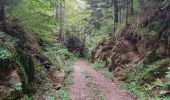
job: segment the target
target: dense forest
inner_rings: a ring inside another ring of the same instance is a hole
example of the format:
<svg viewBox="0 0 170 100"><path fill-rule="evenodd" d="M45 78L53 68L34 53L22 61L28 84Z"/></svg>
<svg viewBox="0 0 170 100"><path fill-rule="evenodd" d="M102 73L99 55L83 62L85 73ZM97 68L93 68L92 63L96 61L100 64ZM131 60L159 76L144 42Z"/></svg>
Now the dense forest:
<svg viewBox="0 0 170 100"><path fill-rule="evenodd" d="M170 0L0 0L0 100L169 100L170 98L170 15Z"/></svg>

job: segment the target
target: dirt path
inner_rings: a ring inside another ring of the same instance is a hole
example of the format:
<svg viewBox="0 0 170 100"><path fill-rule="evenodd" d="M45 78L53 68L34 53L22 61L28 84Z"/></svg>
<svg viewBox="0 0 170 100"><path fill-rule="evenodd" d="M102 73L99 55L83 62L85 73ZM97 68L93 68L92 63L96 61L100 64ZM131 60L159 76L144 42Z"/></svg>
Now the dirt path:
<svg viewBox="0 0 170 100"><path fill-rule="evenodd" d="M74 82L72 86L71 85L71 90L70 99L73 100L135 100L127 91L123 90L122 90L113 82L109 79L104 76L95 70L91 67L90 66L87 62L83 60L80 60L76 62L74 66L73 78L73 82Z"/></svg>

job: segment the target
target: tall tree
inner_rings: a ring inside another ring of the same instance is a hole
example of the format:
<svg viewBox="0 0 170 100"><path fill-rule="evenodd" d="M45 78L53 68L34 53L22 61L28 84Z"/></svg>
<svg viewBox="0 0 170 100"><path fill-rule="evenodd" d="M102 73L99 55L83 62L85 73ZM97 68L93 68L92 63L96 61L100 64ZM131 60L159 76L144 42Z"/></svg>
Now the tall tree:
<svg viewBox="0 0 170 100"><path fill-rule="evenodd" d="M64 6L65 2L63 1L61 2L60 0L56 0L56 10L55 15L58 20L60 20L61 23L59 28L56 34L59 41L62 42L64 39L63 29L64 17Z"/></svg>
<svg viewBox="0 0 170 100"><path fill-rule="evenodd" d="M135 14L134 13L134 2L135 1L131 0L131 15Z"/></svg>
<svg viewBox="0 0 170 100"><path fill-rule="evenodd" d="M0 26L2 29L2 31L5 31L6 28L4 27L6 26L5 23L5 13L4 6L5 8L4 0L0 0Z"/></svg>
<svg viewBox="0 0 170 100"><path fill-rule="evenodd" d="M118 24L119 20L119 11L118 0L113 0L112 3L113 1L114 14L114 32L116 29L116 25Z"/></svg>
<svg viewBox="0 0 170 100"><path fill-rule="evenodd" d="M114 22L117 23L118 23L119 19L118 20L119 16L118 14L119 10L118 5L118 0L113 0L114 6Z"/></svg>
<svg viewBox="0 0 170 100"><path fill-rule="evenodd" d="M59 4L58 0L56 2L56 18L60 19L59 18Z"/></svg>
<svg viewBox="0 0 170 100"><path fill-rule="evenodd" d="M119 23L121 23L122 12L121 5L121 0L118 0L119 13Z"/></svg>
<svg viewBox="0 0 170 100"><path fill-rule="evenodd" d="M59 36L59 40L61 43L64 39L63 28L64 14L64 4L62 2L60 5L60 9L59 18L62 23L61 27L60 25Z"/></svg>
<svg viewBox="0 0 170 100"><path fill-rule="evenodd" d="M129 13L129 0L126 0L126 27L128 25L128 21Z"/></svg>
<svg viewBox="0 0 170 100"><path fill-rule="evenodd" d="M139 3L141 11L143 11L145 7L145 1L143 0L139 0Z"/></svg>

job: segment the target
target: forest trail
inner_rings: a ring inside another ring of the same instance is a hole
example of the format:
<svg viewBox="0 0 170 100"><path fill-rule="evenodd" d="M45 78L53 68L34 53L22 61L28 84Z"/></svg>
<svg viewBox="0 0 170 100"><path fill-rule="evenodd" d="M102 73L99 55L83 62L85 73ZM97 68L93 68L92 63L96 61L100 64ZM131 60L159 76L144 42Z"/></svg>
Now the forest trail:
<svg viewBox="0 0 170 100"><path fill-rule="evenodd" d="M123 90L120 89L117 84L113 82L109 79L107 78L103 75L98 72L89 65L87 61L81 59L81 60L76 61L74 65L73 80L74 83L73 84L70 88L71 88L70 99L73 100L135 100L133 96L128 93L127 91Z"/></svg>

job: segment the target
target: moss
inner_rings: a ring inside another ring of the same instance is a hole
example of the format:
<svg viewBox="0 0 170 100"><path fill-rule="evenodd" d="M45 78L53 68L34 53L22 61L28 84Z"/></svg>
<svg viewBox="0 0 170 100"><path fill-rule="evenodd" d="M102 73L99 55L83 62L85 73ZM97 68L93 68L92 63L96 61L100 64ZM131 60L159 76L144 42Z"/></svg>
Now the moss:
<svg viewBox="0 0 170 100"><path fill-rule="evenodd" d="M31 93L35 91L35 66L32 58L31 55L19 49L17 52L17 56L19 65L18 67L19 69L19 73L23 73L20 75L24 81L23 87L24 91L24 92L29 93Z"/></svg>
<svg viewBox="0 0 170 100"><path fill-rule="evenodd" d="M36 85L35 80L35 65L32 56L28 51L31 50L31 41L33 41L31 37L23 28L18 26L19 25L15 25L15 23L10 23L13 25L9 26L8 27L8 33L0 32L0 68L2 68L7 69L4 71L8 71L7 67L8 68L11 67L16 69L21 79L22 86L22 90L18 92L15 91L15 92L11 94L9 98L15 98L15 95L21 95L23 94L19 92L22 92L29 95L30 94L35 92ZM27 48L27 52L26 50Z"/></svg>
<svg viewBox="0 0 170 100"><path fill-rule="evenodd" d="M27 53L19 49L16 51L17 50L13 47L14 48L10 47L12 48L10 52L12 52L12 58L10 59L14 64L15 68L16 68L19 75L21 79L23 92L27 94L32 93L36 92L35 91L35 66L32 58L31 55L30 55Z"/></svg>

